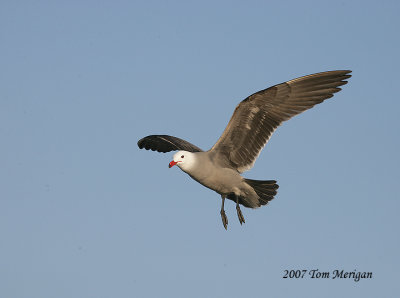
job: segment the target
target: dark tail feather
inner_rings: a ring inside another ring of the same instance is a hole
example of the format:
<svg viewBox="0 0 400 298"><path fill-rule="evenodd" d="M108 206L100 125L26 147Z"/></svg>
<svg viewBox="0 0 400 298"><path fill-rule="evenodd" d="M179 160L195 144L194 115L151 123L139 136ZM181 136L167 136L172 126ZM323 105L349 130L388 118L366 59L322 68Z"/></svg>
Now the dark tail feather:
<svg viewBox="0 0 400 298"><path fill-rule="evenodd" d="M277 193L277 190L279 187L275 180L263 180L265 181L259 180L245 179L245 182L251 186L255 191L259 197L259 202L261 205L265 205L274 198L274 197Z"/></svg>

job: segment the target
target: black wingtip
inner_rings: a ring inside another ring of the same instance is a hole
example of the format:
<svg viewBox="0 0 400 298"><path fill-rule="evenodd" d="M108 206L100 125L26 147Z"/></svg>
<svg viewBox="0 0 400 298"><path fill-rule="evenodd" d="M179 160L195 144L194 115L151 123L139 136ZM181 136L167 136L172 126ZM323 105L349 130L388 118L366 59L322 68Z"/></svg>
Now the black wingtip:
<svg viewBox="0 0 400 298"><path fill-rule="evenodd" d="M340 72L343 72L342 79L342 80L346 80L351 77L353 76L349 73L352 73L352 70L343 70Z"/></svg>
<svg viewBox="0 0 400 298"><path fill-rule="evenodd" d="M140 139L137 143L138 147L141 149L145 148L144 147L144 143L143 145L144 141L143 143L144 138Z"/></svg>

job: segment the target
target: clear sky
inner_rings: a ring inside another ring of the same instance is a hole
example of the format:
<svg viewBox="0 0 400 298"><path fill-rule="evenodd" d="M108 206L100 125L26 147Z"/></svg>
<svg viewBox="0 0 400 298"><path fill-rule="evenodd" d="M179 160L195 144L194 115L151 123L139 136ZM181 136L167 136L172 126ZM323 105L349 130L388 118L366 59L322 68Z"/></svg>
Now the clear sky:
<svg viewBox="0 0 400 298"><path fill-rule="evenodd" d="M400 34L400 1L41 1L2 1L0 8L0 298L200 297L394 297L400 294L399 185L399 72ZM162 154L137 149L137 141L148 134L171 134L188 140L204 149L210 148L224 129L237 103L253 92L303 75L335 69L352 69L353 78L335 97L285 123L277 130L252 169L243 175L249 179L277 179L280 186L278 195L268 206L255 210L242 208L247 223L240 227L233 202L226 202L229 230L224 230L219 213L221 201L219 195L201 186L177 168L167 169L173 153ZM352 279L312 279L308 274L302 279L283 279L285 270L372 272L374 277L356 282Z"/></svg>

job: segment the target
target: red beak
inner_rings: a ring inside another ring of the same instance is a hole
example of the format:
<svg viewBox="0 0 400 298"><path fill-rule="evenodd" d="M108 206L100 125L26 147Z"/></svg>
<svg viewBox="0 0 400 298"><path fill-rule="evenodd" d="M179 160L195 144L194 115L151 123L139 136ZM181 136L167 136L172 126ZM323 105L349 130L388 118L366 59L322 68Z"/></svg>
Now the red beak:
<svg viewBox="0 0 400 298"><path fill-rule="evenodd" d="M177 162L173 161L172 160L169 164L169 168L170 168L177 164Z"/></svg>

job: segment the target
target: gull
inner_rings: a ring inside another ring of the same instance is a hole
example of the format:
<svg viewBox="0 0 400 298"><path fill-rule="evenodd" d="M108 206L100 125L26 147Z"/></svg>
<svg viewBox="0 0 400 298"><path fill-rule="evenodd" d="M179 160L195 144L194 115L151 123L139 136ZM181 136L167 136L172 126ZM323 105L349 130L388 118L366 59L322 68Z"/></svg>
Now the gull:
<svg viewBox="0 0 400 298"><path fill-rule="evenodd" d="M204 186L218 193L223 198L220 213L224 228L227 229L228 221L224 208L225 198L235 202L237 214L240 224L246 223L239 205L250 208L257 208L267 204L272 200L277 193L278 185L276 180L259 180L247 179L241 176L242 173L252 168L257 158L275 130L283 122L307 110L329 98L341 90L340 86L347 84L347 79L351 77L351 70L337 70L313 74L301 77L273 86L250 95L238 104L229 122L221 136L210 150L205 151L183 139L167 135L150 135L138 140L138 148L162 152L178 151L169 164L169 168L176 165L192 178ZM205 129L209 129L210 125L206 123L201 123Z"/></svg>

